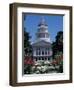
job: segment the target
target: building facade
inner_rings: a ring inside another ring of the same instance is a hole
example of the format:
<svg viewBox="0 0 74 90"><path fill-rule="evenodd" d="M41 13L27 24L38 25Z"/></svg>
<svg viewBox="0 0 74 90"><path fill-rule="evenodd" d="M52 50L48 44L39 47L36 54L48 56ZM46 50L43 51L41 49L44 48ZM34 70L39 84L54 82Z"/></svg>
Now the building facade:
<svg viewBox="0 0 74 90"><path fill-rule="evenodd" d="M36 38L35 42L32 43L33 53L33 59L37 61L38 60L51 60L52 58L52 48L51 44L50 37L48 30L48 26L45 21L44 17L41 17L41 20L39 24L38 25L36 36Z"/></svg>

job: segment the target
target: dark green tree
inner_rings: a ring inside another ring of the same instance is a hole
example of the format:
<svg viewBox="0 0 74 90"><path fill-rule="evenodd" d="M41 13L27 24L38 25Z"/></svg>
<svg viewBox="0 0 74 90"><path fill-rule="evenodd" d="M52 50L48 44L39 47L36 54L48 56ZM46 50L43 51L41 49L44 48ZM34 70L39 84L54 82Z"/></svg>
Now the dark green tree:
<svg viewBox="0 0 74 90"><path fill-rule="evenodd" d="M26 27L24 27L24 50L25 54L23 55L27 56L30 55L28 56L32 55L32 47L30 42L30 38L31 38L29 34L26 30ZM24 15L24 22L26 19L26 15Z"/></svg>
<svg viewBox="0 0 74 90"><path fill-rule="evenodd" d="M53 56L54 59L54 57L57 53L62 52L63 54L63 31L60 31L56 34L58 35L54 38L56 38L55 42L52 43Z"/></svg>
<svg viewBox="0 0 74 90"><path fill-rule="evenodd" d="M57 46L59 53L60 51L63 52L63 33L64 32L60 31L57 33L56 40L56 46Z"/></svg>
<svg viewBox="0 0 74 90"><path fill-rule="evenodd" d="M24 50L26 57L28 55L32 55L32 47L30 43L30 40L31 36L30 38L28 31L27 33L25 29L24 32Z"/></svg>

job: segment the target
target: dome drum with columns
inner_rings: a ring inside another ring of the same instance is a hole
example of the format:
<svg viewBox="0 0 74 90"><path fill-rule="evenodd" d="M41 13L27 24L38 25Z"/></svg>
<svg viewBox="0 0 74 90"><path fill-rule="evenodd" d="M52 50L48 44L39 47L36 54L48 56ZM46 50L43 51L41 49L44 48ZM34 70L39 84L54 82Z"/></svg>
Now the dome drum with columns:
<svg viewBox="0 0 74 90"><path fill-rule="evenodd" d="M36 38L35 42L32 43L33 53L33 59L37 61L38 60L51 60L52 56L52 50L51 46L50 37L48 30L48 26L45 21L44 17L42 17L40 23L38 25L38 29L36 34Z"/></svg>

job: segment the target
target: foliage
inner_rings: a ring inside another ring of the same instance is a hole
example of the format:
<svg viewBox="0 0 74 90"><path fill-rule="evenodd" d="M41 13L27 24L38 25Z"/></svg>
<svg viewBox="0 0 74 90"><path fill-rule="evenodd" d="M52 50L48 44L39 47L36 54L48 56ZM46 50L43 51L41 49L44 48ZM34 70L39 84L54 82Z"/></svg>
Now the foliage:
<svg viewBox="0 0 74 90"><path fill-rule="evenodd" d="M53 59L57 53L62 52L63 54L63 32L61 31L60 30L57 34L55 42L52 43L53 56Z"/></svg>
<svg viewBox="0 0 74 90"><path fill-rule="evenodd" d="M31 38L29 34L26 30L26 27L24 27L24 74L30 74L31 72L31 67L33 63L32 56L32 47L30 42L30 38ZM24 17L24 21L26 19L25 15Z"/></svg>
<svg viewBox="0 0 74 90"><path fill-rule="evenodd" d="M30 38L28 31L27 33L25 29L24 31L24 49L25 55L31 55L32 53L32 47L29 40L31 37Z"/></svg>

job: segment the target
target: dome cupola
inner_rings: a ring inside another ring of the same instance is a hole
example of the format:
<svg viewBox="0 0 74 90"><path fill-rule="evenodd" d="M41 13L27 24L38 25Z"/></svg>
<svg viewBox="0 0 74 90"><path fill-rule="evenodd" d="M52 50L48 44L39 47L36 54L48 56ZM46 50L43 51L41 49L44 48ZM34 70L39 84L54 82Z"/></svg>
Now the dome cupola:
<svg viewBox="0 0 74 90"><path fill-rule="evenodd" d="M49 42L50 42L49 34L48 30L48 26L43 16L42 15L40 23L38 25L38 29L36 35L37 39L40 40L45 40Z"/></svg>

